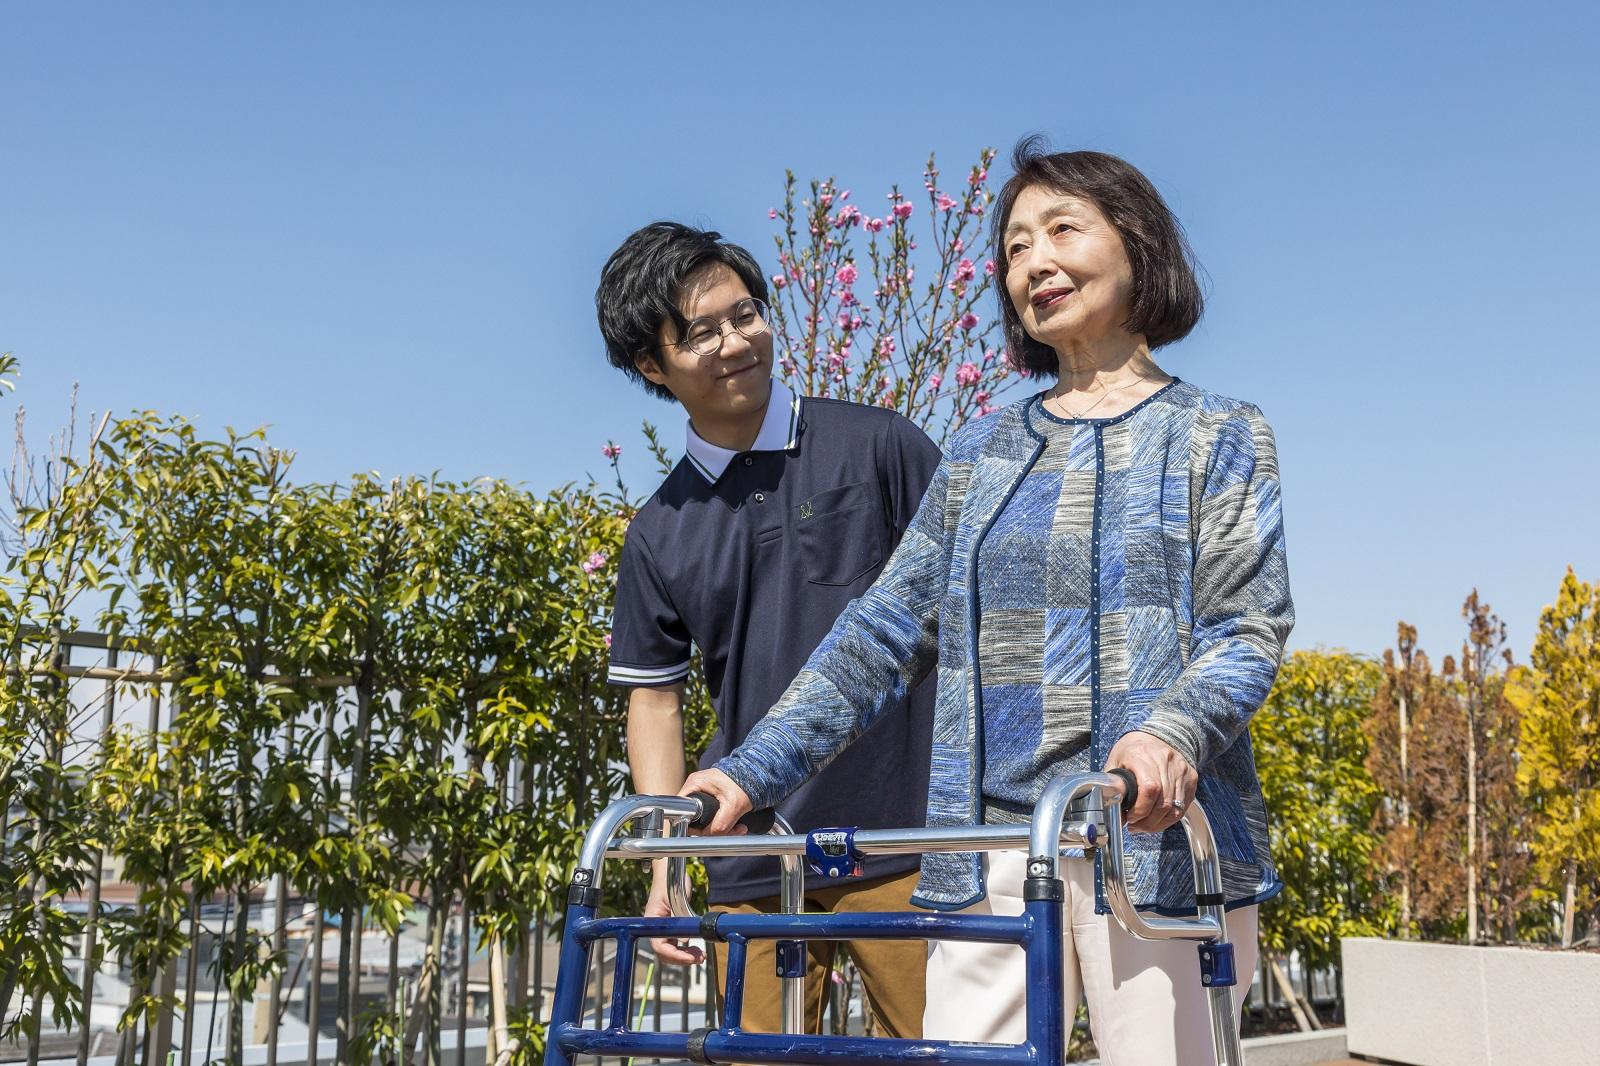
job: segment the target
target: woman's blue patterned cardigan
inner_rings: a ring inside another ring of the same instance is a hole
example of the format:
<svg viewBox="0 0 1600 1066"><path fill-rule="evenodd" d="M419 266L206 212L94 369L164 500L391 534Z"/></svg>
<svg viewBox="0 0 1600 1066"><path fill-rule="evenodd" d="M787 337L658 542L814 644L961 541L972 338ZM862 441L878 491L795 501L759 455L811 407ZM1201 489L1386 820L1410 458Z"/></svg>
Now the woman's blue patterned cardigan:
<svg viewBox="0 0 1600 1066"><path fill-rule="evenodd" d="M1043 742L1040 719L1005 721L1006 739L985 754L984 699L996 691L983 671L1002 661L1008 689L1028 670L1039 686L1060 667L1054 655L1083 655L1092 709L1087 768L1101 769L1113 744L1130 730L1150 733L1172 745L1200 772L1199 797L1216 833L1229 907L1262 902L1282 889L1269 852L1267 823L1247 727L1270 690L1293 619L1284 548L1278 468L1272 432L1258 409L1177 380L1117 418L1080 421L1061 473L1066 524L1048 507L1036 517L1058 537L1085 537L1063 556L1088 563L1056 568L1053 539L1050 578L1087 585L1079 639L1059 640L1009 661L1006 647L984 646L985 609L976 592L985 536L1045 449L1040 394L964 426L953 438L914 520L877 582L848 607L775 707L719 766L759 807L772 805L826 765L936 661L938 674L928 816L931 827L982 824L984 761ZM1166 913L1193 913L1193 883L1184 831L1176 826L1161 834L1128 834L1133 902ZM926 854L913 903L933 909L959 909L981 900L985 891L978 854Z"/></svg>

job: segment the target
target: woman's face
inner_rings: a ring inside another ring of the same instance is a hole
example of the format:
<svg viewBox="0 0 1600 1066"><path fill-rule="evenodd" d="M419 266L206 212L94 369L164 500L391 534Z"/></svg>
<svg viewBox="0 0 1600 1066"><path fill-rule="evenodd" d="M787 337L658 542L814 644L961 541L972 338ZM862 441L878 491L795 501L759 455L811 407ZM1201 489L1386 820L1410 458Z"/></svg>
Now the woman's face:
<svg viewBox="0 0 1600 1066"><path fill-rule="evenodd" d="M1077 345L1123 332L1122 325L1128 318L1132 289L1132 270L1119 233L1091 200L1031 185L1017 195L1003 237L1007 293L1028 335L1060 352Z"/></svg>

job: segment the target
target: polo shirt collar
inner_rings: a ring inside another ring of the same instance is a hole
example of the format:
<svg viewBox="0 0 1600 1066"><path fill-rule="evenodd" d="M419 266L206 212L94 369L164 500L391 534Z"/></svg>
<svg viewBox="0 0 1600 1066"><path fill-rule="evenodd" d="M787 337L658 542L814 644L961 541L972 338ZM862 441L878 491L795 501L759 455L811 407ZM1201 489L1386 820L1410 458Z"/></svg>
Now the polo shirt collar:
<svg viewBox="0 0 1600 1066"><path fill-rule="evenodd" d="M754 452L791 450L798 444L801 397L793 392L782 382L774 378L771 383L771 392L762 425L755 441L748 450ZM687 425L686 456L691 464L710 484L715 484L735 457L741 453L714 445L701 438L690 421Z"/></svg>

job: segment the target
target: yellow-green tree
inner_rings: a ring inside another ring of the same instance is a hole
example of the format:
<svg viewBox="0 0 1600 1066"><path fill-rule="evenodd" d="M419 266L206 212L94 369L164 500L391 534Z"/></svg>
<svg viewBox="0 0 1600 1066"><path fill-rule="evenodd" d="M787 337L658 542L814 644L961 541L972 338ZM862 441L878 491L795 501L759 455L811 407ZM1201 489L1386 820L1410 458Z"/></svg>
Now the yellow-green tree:
<svg viewBox="0 0 1600 1066"><path fill-rule="evenodd" d="M1286 887L1282 895L1262 907L1260 917L1262 948L1279 955L1294 951L1311 967L1337 963L1340 936L1377 935L1390 925L1389 902L1379 900L1372 858L1382 836L1373 826L1381 792L1365 766L1369 741L1363 729L1380 681L1381 669L1372 660L1343 651L1299 651L1286 658L1269 698L1252 723L1252 736L1259 774L1271 818L1273 854Z"/></svg>
<svg viewBox="0 0 1600 1066"><path fill-rule="evenodd" d="M1534 872L1541 886L1561 885L1561 945L1572 945L1577 915L1600 912L1600 755L1600 588L1579 580L1569 566L1555 602L1542 612L1529 668L1515 670L1507 694L1522 714L1521 750L1516 782L1535 813Z"/></svg>

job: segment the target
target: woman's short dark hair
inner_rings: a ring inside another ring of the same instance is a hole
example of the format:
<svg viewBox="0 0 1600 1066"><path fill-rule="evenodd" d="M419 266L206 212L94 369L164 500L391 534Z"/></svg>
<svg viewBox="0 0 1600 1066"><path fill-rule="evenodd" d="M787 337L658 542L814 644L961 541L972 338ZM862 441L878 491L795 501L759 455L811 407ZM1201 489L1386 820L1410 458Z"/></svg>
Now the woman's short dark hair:
<svg viewBox="0 0 1600 1066"><path fill-rule="evenodd" d="M1050 153L1042 135L1032 135L1019 141L1012 154L1013 175L1002 188L992 230L998 281L997 289L1006 343L1014 364L1035 374L1056 376L1059 366L1055 351L1027 334L1006 290L1007 261L1004 252L1004 235L1016 198L1024 189L1036 186L1092 201L1119 233L1133 272L1129 314L1122 326L1131 333L1143 334L1152 350L1182 339L1195 327L1203 312L1204 298L1196 274L1193 254L1180 224L1150 181L1137 169L1117 156L1091 151Z"/></svg>
<svg viewBox="0 0 1600 1066"><path fill-rule="evenodd" d="M605 263L595 297L598 320L609 362L645 387L652 394L672 401L671 391L644 378L634 363L641 354L658 358L658 332L665 321L672 320L680 332L688 326L678 306L684 283L694 272L709 263L723 263L739 277L753 297L767 302L769 292L757 261L743 247L724 241L718 232L703 230L668 221L657 221L631 234Z"/></svg>

